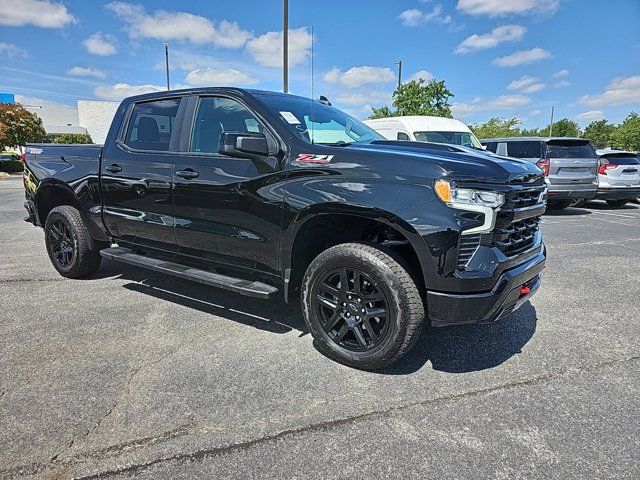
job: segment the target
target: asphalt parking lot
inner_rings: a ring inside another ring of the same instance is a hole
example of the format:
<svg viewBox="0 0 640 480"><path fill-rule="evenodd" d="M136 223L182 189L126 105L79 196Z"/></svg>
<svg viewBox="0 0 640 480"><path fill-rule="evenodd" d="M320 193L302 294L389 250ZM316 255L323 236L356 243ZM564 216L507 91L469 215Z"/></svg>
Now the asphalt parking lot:
<svg viewBox="0 0 640 480"><path fill-rule="evenodd" d="M367 373L338 365L317 353L304 327L299 306L249 299L107 261L92 280L70 280L60 277L47 260L42 231L23 222L23 193L20 178L0 180L0 476L4 478L269 478L640 478L639 326L640 316L640 206L632 204L617 210L600 203L546 215L542 224L550 256L540 292L521 309L491 325L426 330L415 349L402 362L383 372Z"/></svg>

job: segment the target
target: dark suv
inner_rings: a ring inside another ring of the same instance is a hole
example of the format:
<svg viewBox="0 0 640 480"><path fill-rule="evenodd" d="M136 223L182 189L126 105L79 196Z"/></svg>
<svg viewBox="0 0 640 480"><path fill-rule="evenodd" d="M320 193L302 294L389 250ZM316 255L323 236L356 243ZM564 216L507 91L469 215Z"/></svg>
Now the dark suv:
<svg viewBox="0 0 640 480"><path fill-rule="evenodd" d="M558 137L545 138L539 137L509 137L501 138L480 139L481 143L490 151L501 155L528 160L536 164L544 171L548 188L548 203L550 208L564 209L575 201L591 199L595 197L597 188L597 156L595 151L588 140L578 138Z"/></svg>

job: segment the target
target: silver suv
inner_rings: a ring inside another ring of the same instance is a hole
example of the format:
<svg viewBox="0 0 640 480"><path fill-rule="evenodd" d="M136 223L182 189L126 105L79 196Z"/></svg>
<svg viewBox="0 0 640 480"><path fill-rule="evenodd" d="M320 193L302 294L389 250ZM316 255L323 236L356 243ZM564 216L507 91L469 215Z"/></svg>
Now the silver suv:
<svg viewBox="0 0 640 480"><path fill-rule="evenodd" d="M489 150L499 155L513 157L528 160L534 162L544 171L548 188L548 208L564 209L577 200L586 200L595 197L597 189L597 168L598 164L596 152L588 140L578 138L556 137L547 138L537 137L510 137L504 138L480 139L481 143Z"/></svg>

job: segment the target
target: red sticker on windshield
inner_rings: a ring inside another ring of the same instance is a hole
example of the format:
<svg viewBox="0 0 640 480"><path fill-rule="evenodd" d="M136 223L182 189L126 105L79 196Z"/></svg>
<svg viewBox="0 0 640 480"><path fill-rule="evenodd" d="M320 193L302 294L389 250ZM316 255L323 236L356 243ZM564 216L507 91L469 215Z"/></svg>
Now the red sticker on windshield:
<svg viewBox="0 0 640 480"><path fill-rule="evenodd" d="M329 163L332 159L334 155L324 155L308 154L302 153L304 154L299 154L295 161L299 163L312 164L325 164Z"/></svg>

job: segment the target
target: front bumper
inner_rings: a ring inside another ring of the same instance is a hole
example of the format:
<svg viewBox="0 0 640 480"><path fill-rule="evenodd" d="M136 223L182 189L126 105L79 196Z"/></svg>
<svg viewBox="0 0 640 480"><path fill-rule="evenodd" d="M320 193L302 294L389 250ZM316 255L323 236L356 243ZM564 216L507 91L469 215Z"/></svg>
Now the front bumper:
<svg viewBox="0 0 640 480"><path fill-rule="evenodd" d="M597 199L607 200L614 200L631 199L640 197L640 187L618 187L616 188L598 188L596 196Z"/></svg>
<svg viewBox="0 0 640 480"><path fill-rule="evenodd" d="M443 326L476 323L489 323L513 311L534 295L540 285L540 275L545 266L546 258L546 249L542 248L538 253L521 264L502 273L494 288L488 292L472 294L456 294L431 291L427 291L427 300L428 310L432 325L438 327ZM529 292L525 294L521 293L521 286L528 286Z"/></svg>

